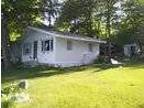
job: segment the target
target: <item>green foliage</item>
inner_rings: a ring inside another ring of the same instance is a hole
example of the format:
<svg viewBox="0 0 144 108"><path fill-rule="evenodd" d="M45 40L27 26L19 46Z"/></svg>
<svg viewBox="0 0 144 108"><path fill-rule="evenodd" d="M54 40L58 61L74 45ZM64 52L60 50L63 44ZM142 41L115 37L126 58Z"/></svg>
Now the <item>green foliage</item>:
<svg viewBox="0 0 144 108"><path fill-rule="evenodd" d="M16 100L12 99L12 96L16 93L18 93L22 91L22 90L19 86L15 84L12 84L6 87L2 88L1 92L2 94L2 99L1 97L2 101L1 105L2 103L1 107L4 108L15 108L15 101Z"/></svg>
<svg viewBox="0 0 144 108"><path fill-rule="evenodd" d="M94 29L92 25L93 25L93 19L94 15L92 13L94 12L94 8L96 4L96 1L94 0L69 0L65 2L63 7L62 10L62 11L58 20L57 19L57 24L60 28L64 26L65 29L65 27L69 28L64 30L67 31L68 31L76 33L83 34L87 35L92 36L94 35L96 31Z"/></svg>
<svg viewBox="0 0 144 108"><path fill-rule="evenodd" d="M10 38L11 41L15 41L16 39L17 38L21 36L24 31L25 28L29 25L31 25L39 23L40 22L36 19L39 17L40 17L38 8L40 8L39 3L39 1L35 0L2 0L2 17L7 20L8 31L6 32L9 32Z"/></svg>
<svg viewBox="0 0 144 108"><path fill-rule="evenodd" d="M127 1L123 3L122 7L123 7L122 9L125 14L122 19L120 23L119 24L119 30L117 34L117 37L115 37L114 41L118 44L122 46L125 44L132 43L136 43L141 44L144 38L143 32L142 28L143 29L144 19L143 21L144 17L144 10L143 6L144 8L144 3L140 0L127 0Z"/></svg>
<svg viewBox="0 0 144 108"><path fill-rule="evenodd" d="M66 28L65 31L68 31L76 33L83 34L90 36L97 35L97 37L101 37L106 38L107 34L108 34L108 28L110 28L110 30L109 32L112 33L114 28L112 28L112 24L116 22L119 19L117 15L116 14L116 10L117 12L118 8L114 6L118 1L116 0L106 1L108 0L67 0L64 4L62 11L58 20L57 21L58 27L61 28L63 27Z"/></svg>
<svg viewBox="0 0 144 108"><path fill-rule="evenodd" d="M112 41L116 43L118 45L122 47L124 46L122 45L133 43L135 42L134 34L131 33L134 32L130 29L131 30L124 29L126 30L122 30L117 34L118 35L114 37Z"/></svg>
<svg viewBox="0 0 144 108"><path fill-rule="evenodd" d="M14 84L12 84L2 89L1 93L6 95L16 93L21 91L21 90L18 85Z"/></svg>
<svg viewBox="0 0 144 108"><path fill-rule="evenodd" d="M142 30L143 32L144 19L144 4L143 0L96 0L68 0L64 2L64 5L60 14L60 16L57 21L57 26L59 30L64 31L72 32L76 33L83 34L90 36L96 35L101 38L104 39L110 38L110 40L122 47L123 45L128 43L139 42L139 44L143 44L143 40L144 38Z"/></svg>
<svg viewBox="0 0 144 108"><path fill-rule="evenodd" d="M9 99L7 100L2 100L1 104L1 108L15 108L15 106L14 101L13 101Z"/></svg>
<svg viewBox="0 0 144 108"><path fill-rule="evenodd" d="M41 6L43 10L42 12L43 16L43 20L45 20L49 22L49 26L52 26L51 22L52 24L52 19L55 19L58 15L61 5L58 1L59 0L42 0Z"/></svg>
<svg viewBox="0 0 144 108"><path fill-rule="evenodd" d="M109 62L109 60L107 56L100 56L93 62L96 64L108 64Z"/></svg>
<svg viewBox="0 0 144 108"><path fill-rule="evenodd" d="M45 19L49 21L49 25L51 25L51 21L53 17L54 19L58 14L58 10L59 12L60 5L57 0L2 0L2 9L3 17L4 15L6 19L7 17L8 23L8 27L10 38L11 41L15 41L23 35L24 31L27 26L36 26L41 24L43 19L44 21Z"/></svg>

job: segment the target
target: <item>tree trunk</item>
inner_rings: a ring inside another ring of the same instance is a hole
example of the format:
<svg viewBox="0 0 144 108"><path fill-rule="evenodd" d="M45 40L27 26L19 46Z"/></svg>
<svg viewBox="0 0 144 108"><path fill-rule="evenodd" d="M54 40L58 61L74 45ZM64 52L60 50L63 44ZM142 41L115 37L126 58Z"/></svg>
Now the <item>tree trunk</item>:
<svg viewBox="0 0 144 108"><path fill-rule="evenodd" d="M8 24L8 20L6 15L3 15L2 18L2 33L1 38L2 52L2 61L3 67L1 68L5 70L11 67L10 58L9 43L9 39Z"/></svg>
<svg viewBox="0 0 144 108"><path fill-rule="evenodd" d="M108 48L108 52L109 60L110 62L111 54L111 14L110 10L111 12L110 7L108 2L107 7L107 11L108 9L107 14L107 26L106 24L107 30L107 34Z"/></svg>
<svg viewBox="0 0 144 108"><path fill-rule="evenodd" d="M142 55L143 49L143 47L141 46L143 46L141 41L140 40L136 40L138 41L138 44Z"/></svg>
<svg viewBox="0 0 144 108"><path fill-rule="evenodd" d="M89 11L86 19L87 23L87 35L91 37L92 37L93 33L92 28L92 13Z"/></svg>

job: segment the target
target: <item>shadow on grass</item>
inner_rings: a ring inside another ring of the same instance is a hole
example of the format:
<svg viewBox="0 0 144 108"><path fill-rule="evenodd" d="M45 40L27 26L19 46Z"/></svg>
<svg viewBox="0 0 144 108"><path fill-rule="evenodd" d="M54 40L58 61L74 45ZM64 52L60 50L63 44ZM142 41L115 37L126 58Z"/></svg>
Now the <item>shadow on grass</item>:
<svg viewBox="0 0 144 108"><path fill-rule="evenodd" d="M144 69L144 63L137 63L135 64L128 64L124 67L129 67L135 69Z"/></svg>
<svg viewBox="0 0 144 108"><path fill-rule="evenodd" d="M138 108L144 108L144 104L140 104L139 106L138 104Z"/></svg>
<svg viewBox="0 0 144 108"><path fill-rule="evenodd" d="M70 74L71 73L77 72L81 72L85 70L94 69L93 73L94 72L101 72L108 69L113 69L121 66L124 67L128 67L137 69L138 68L143 68L144 70L144 63L140 64L135 64L119 65L103 64L97 64L86 66L75 67L67 68L58 68L42 66L38 67L28 68L17 68L10 70L6 72L2 72L2 83L18 80L25 79L30 79L40 77L48 77L56 75Z"/></svg>
<svg viewBox="0 0 144 108"><path fill-rule="evenodd" d="M106 64L97 64L93 66L96 68L94 72L100 72L105 70L117 68L121 66L122 65L118 65Z"/></svg>
<svg viewBox="0 0 144 108"><path fill-rule="evenodd" d="M108 69L112 69L120 67L122 68L126 68L127 66L127 68L138 69L144 69L144 63L143 62L131 63L132 62L129 63L125 64L127 63L119 65L106 64L102 65L103 64L97 65L94 66L97 68L94 72L100 72Z"/></svg>
<svg viewBox="0 0 144 108"><path fill-rule="evenodd" d="M56 75L67 74L73 73L75 72L79 72L84 70L87 69L88 66L75 67L67 68L58 68L50 67L42 66L38 66L40 67L24 68L16 68L8 71L2 72L2 83L13 81L15 80L28 79L39 77L48 77Z"/></svg>

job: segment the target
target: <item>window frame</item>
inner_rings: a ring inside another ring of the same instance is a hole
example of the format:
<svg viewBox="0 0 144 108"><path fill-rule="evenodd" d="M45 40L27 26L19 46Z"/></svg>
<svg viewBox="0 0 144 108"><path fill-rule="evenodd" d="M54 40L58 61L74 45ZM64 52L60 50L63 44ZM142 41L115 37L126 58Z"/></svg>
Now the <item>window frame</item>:
<svg viewBox="0 0 144 108"><path fill-rule="evenodd" d="M27 42L28 43L24 43L23 46L22 50L23 48L23 55L28 55L32 53L32 44ZM29 49L28 53L27 51L26 53L26 49Z"/></svg>

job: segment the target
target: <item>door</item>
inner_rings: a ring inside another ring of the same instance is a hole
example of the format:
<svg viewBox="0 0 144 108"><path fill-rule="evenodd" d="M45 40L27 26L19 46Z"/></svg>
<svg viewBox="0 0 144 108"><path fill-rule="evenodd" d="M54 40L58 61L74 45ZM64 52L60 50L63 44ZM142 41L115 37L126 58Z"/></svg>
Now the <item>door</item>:
<svg viewBox="0 0 144 108"><path fill-rule="evenodd" d="M135 46L131 46L131 57L135 55Z"/></svg>
<svg viewBox="0 0 144 108"><path fill-rule="evenodd" d="M38 42L36 41L34 41L33 52L33 59L36 59L37 57L37 46Z"/></svg>

